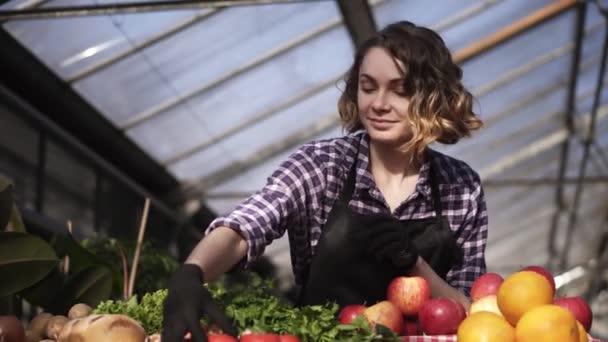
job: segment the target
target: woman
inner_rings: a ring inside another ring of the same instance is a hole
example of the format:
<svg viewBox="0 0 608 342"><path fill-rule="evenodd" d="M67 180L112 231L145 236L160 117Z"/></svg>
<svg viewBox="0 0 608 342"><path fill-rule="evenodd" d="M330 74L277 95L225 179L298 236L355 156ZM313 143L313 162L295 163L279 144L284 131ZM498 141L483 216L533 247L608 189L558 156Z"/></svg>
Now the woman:
<svg viewBox="0 0 608 342"><path fill-rule="evenodd" d="M346 87L337 105L343 124L349 133L343 137L312 142L304 145L284 162L270 177L266 186L239 206L229 215L215 220L180 270L172 277L164 309L163 341L177 341L186 331L191 331L197 340L206 340L198 328L199 316L205 315L229 333L236 333L230 322L200 283L210 281L240 263L245 266L262 254L266 245L288 231L294 275L298 284L303 285L299 304L317 304L333 300L342 305L354 303L371 303L383 299L389 280L398 275L419 275L429 280L433 297L453 298L468 307L468 295L472 282L485 271L484 254L487 236L487 212L479 176L464 163L427 148L433 142L452 144L482 126L481 122L472 111L472 96L461 84L462 71L452 60L449 52L441 38L433 31L405 21L388 26L366 41L356 54L353 65L346 76Z"/></svg>

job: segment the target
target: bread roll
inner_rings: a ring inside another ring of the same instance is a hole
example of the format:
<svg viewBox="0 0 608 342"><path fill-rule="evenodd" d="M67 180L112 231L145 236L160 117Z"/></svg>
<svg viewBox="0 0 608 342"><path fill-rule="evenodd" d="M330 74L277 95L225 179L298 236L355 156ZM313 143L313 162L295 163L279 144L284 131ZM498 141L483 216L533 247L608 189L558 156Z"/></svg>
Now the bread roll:
<svg viewBox="0 0 608 342"><path fill-rule="evenodd" d="M138 322L127 316L123 315L106 314L104 315L92 315L82 318L72 320L65 325L58 338L58 342L144 342L147 336L143 328Z"/></svg>

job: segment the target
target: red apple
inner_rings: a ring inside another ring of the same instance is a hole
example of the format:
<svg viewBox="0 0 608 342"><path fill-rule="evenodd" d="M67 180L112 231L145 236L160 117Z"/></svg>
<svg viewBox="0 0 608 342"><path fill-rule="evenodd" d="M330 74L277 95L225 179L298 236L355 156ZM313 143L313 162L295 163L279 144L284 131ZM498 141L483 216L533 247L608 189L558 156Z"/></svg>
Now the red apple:
<svg viewBox="0 0 608 342"><path fill-rule="evenodd" d="M25 333L24 328L20 320L15 316L10 315L8 316L0 316L0 342L20 342L25 340Z"/></svg>
<svg viewBox="0 0 608 342"><path fill-rule="evenodd" d="M403 318L401 313L398 307L392 303L388 301L382 301L378 303L366 308L363 314L374 328L376 324L380 324L387 327L393 331L398 334L402 331L403 327Z"/></svg>
<svg viewBox="0 0 608 342"><path fill-rule="evenodd" d="M491 312L496 314L502 317L504 317L498 306L497 301L497 295L489 295L482 298L472 303L471 304L469 310L469 315L477 312L484 311Z"/></svg>
<svg viewBox="0 0 608 342"><path fill-rule="evenodd" d="M362 314L366 307L363 305L351 304L353 305L347 305L342 308L340 312L338 317L341 324L348 324L352 322L358 315Z"/></svg>
<svg viewBox="0 0 608 342"><path fill-rule="evenodd" d="M544 267L535 265L531 265L533 266L528 266L522 269L521 271L532 271L542 275L548 280L551 285L553 290L553 294L555 294L556 290L555 280L553 275L549 270Z"/></svg>
<svg viewBox="0 0 608 342"><path fill-rule="evenodd" d="M502 276L496 273L489 272L491 273L486 273L477 278L474 282L471 289L471 299L473 302L479 299L489 295L497 295L498 289L504 280Z"/></svg>
<svg viewBox="0 0 608 342"><path fill-rule="evenodd" d="M455 300L441 298L439 299L432 299L426 302L419 313L419 319L420 325L424 333L428 335L447 335L456 334L459 325L463 319L461 310L458 303Z"/></svg>
<svg viewBox="0 0 608 342"><path fill-rule="evenodd" d="M562 297L554 300L554 304L562 307L570 311L581 324L587 332L589 332L592 324L593 315L591 309L589 305L583 298L579 297Z"/></svg>
<svg viewBox="0 0 608 342"><path fill-rule="evenodd" d="M404 323L402 331L400 335L403 336L413 336L422 335L422 331L417 321L415 320L405 320Z"/></svg>
<svg viewBox="0 0 608 342"><path fill-rule="evenodd" d="M455 303L458 310L459 320L462 321L467 318L467 313L465 308L463 304L458 301L453 299L448 299Z"/></svg>
<svg viewBox="0 0 608 342"><path fill-rule="evenodd" d="M411 277L401 276L393 279L389 284L387 290L387 299L398 307L402 314L408 316L416 316L422 307L430 298L430 287L426 279L422 277Z"/></svg>
<svg viewBox="0 0 608 342"><path fill-rule="evenodd" d="M208 335L207 336L208 342L238 342L238 340L236 338L229 335L221 334L217 334L213 333Z"/></svg>
<svg viewBox="0 0 608 342"><path fill-rule="evenodd" d="M300 342L300 340L297 336L288 334L281 334L283 335L279 335L280 342Z"/></svg>
<svg viewBox="0 0 608 342"><path fill-rule="evenodd" d="M240 337L239 341L244 342L279 342L281 341L279 335L275 334L267 333L252 333L248 334L245 334Z"/></svg>

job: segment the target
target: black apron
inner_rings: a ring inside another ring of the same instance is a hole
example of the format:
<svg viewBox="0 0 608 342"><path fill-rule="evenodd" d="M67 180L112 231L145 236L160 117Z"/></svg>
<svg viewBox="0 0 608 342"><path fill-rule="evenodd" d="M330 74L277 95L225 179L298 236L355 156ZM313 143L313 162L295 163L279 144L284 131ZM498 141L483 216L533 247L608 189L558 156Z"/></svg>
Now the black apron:
<svg viewBox="0 0 608 342"><path fill-rule="evenodd" d="M303 275L303 286L298 301L298 305L317 305L332 301L340 305L357 304L371 305L386 298L386 290L389 283L394 277L405 275L409 270L400 269L391 263L377 261L365 253L366 243L352 238L351 231L355 225L366 225L369 215L362 215L351 210L348 206L355 187L356 171L356 158L339 197L328 216L328 219L311 261L308 272ZM434 270L443 279L455 263L461 262L461 249L457 247L453 234L447 222L441 217L442 209L435 167L430 163L430 177L431 191L436 216L431 218L396 221L402 228L407 230L419 254ZM385 214L374 214L390 216Z"/></svg>

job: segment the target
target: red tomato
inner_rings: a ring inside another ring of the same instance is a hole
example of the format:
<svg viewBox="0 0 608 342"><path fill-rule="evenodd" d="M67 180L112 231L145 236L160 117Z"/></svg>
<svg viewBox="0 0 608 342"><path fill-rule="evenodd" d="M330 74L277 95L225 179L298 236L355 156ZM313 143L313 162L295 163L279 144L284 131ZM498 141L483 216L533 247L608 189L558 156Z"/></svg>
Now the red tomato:
<svg viewBox="0 0 608 342"><path fill-rule="evenodd" d="M250 334L242 335L240 339L241 342L281 342L279 335L266 333L252 333Z"/></svg>
<svg viewBox="0 0 608 342"><path fill-rule="evenodd" d="M279 336L280 342L300 342L300 339L297 337L293 335L285 334Z"/></svg>
<svg viewBox="0 0 608 342"><path fill-rule="evenodd" d="M238 340L236 338L229 335L223 334L209 334L208 336L207 334L208 342L238 342Z"/></svg>

